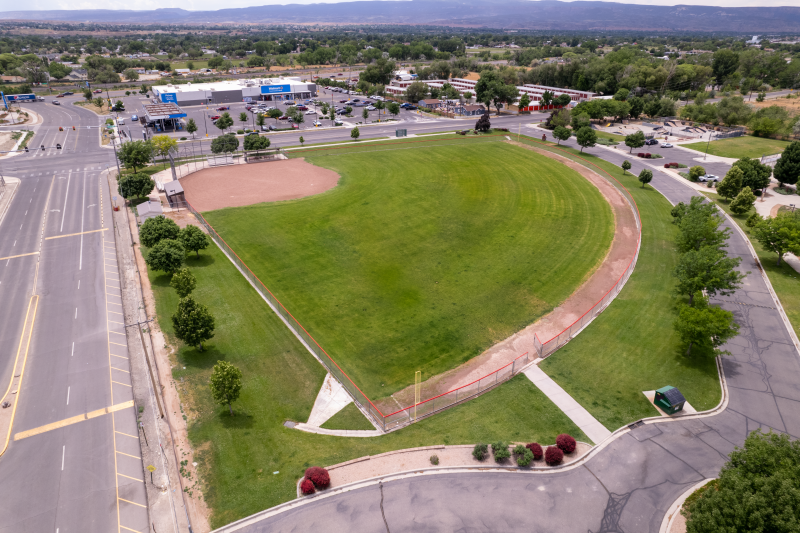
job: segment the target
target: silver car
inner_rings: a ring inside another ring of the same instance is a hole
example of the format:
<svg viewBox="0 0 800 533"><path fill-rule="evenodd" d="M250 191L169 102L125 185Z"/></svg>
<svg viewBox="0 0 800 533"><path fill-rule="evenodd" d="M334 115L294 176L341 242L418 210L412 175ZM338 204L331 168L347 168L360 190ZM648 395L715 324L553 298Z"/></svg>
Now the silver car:
<svg viewBox="0 0 800 533"><path fill-rule="evenodd" d="M716 175L705 175L698 177L698 181L703 182L707 182L711 181L716 182L720 181L720 177Z"/></svg>

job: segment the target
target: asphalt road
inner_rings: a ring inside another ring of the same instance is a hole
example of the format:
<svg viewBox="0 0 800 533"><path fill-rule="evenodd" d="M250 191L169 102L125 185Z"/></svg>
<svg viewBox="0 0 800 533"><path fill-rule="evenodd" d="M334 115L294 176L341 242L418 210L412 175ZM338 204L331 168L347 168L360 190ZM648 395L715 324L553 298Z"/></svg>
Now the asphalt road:
<svg viewBox="0 0 800 533"><path fill-rule="evenodd" d="M21 178L18 190L0 227L0 257L36 252L40 254L8 259L0 263L0 366L0 382L4 391L10 378L29 301L37 294L38 303L10 445L0 460L0 532L108 532L127 527L139 531L146 530L148 522L135 412L131 405L107 415L103 410L132 401L123 326L113 318L121 300L117 282L116 257L108 187L99 174L114 162L112 150L99 147L99 117L92 112L71 106L36 103L29 106L45 118L30 144L31 152L0 159L3 175ZM14 435L54 423L39 434L16 440ZM70 425L63 421L99 410L103 413Z"/></svg>
<svg viewBox="0 0 800 533"><path fill-rule="evenodd" d="M733 354L722 361L729 397L726 408L708 417L650 423L618 435L584 464L570 470L542 473L477 472L416 475L321 498L308 500L307 504L269 516L268 512L222 530L252 533L325 530L374 532L401 531L438 531L479 532L502 531L551 532L559 531L618 532L622 531L657 532L669 506L685 491L701 480L717 476L728 455L753 429L774 429L800 439L800 357L743 237L734 229L729 242L729 254L743 258L740 270L747 273L742 289L731 296L712 300L734 313L741 333L724 347ZM672 202L688 201L696 191L657 170L651 185ZM641 161L622 152L595 147L588 151L616 164L630 158L635 174L645 167ZM672 159L679 159L677 149Z"/></svg>

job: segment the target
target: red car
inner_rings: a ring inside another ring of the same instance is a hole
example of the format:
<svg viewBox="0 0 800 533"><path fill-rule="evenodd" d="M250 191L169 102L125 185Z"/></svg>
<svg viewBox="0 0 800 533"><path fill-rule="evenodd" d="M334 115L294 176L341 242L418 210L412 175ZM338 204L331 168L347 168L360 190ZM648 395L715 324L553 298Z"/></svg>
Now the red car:
<svg viewBox="0 0 800 533"><path fill-rule="evenodd" d="M228 106L222 106L217 108L218 111L225 111L230 109L230 107Z"/></svg>
<svg viewBox="0 0 800 533"><path fill-rule="evenodd" d="M215 115L210 117L212 121L215 120L219 119L220 117L220 115Z"/></svg>
<svg viewBox="0 0 800 533"><path fill-rule="evenodd" d="M279 120L287 120L290 118L287 116L282 116L277 119Z"/></svg>
<svg viewBox="0 0 800 533"><path fill-rule="evenodd" d="M101 89L97 89L93 91L94 94L98 94L102 93L102 90Z"/></svg>
<svg viewBox="0 0 800 533"><path fill-rule="evenodd" d="M58 98L62 98L66 96L63 94L59 94L55 97Z"/></svg>
<svg viewBox="0 0 800 533"><path fill-rule="evenodd" d="M297 110L304 111L308 110L308 107L304 105L300 105L296 106L296 108Z"/></svg>

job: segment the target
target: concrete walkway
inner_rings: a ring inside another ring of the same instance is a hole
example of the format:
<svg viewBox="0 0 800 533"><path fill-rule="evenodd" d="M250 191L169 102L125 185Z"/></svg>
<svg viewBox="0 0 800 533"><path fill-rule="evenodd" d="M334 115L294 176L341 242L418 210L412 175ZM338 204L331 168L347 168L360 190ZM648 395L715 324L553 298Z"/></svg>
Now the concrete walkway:
<svg viewBox="0 0 800 533"><path fill-rule="evenodd" d="M308 426L319 427L354 400L349 395L340 382L333 378L331 374L327 374L316 399L307 423Z"/></svg>
<svg viewBox="0 0 800 533"><path fill-rule="evenodd" d="M598 444L610 436L611 432L598 421L585 409L536 365L532 365L523 372L545 395L573 421L594 443Z"/></svg>

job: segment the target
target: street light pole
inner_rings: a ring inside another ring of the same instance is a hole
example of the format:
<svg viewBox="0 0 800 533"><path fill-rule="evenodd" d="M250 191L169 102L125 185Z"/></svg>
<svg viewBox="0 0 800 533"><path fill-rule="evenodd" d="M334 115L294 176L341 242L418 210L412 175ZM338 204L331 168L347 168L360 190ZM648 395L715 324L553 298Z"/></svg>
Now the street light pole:
<svg viewBox="0 0 800 533"><path fill-rule="evenodd" d="M707 147L704 156L704 160L706 160L708 151L710 145L710 141L713 134L712 132L709 132L708 142L707 143Z"/></svg>

